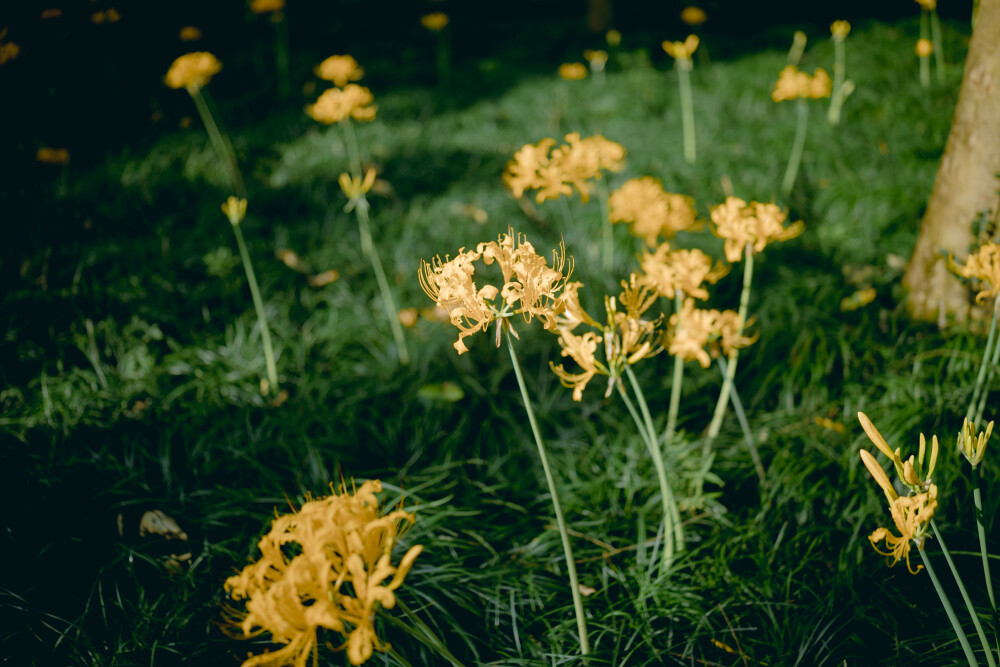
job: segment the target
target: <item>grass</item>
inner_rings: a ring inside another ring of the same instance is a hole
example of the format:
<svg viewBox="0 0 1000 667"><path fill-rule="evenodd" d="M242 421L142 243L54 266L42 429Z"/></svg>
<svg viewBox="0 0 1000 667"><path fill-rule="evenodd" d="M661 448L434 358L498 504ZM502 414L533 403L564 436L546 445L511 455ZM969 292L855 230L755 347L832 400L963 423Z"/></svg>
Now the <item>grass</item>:
<svg viewBox="0 0 1000 667"><path fill-rule="evenodd" d="M4 652L23 664L231 664L267 642L230 640L220 629L223 580L250 559L269 517L345 478L377 478L418 517L405 543L426 545L399 595L402 606L379 620L394 652L374 656L375 665L446 665L427 637L432 633L464 664L581 664L559 540L507 354L479 336L461 358L452 350L453 328L423 319L407 332L412 364L398 367L373 277L335 179L348 164L338 128L318 128L293 107L233 133L250 194L244 230L259 277L288 401L274 408L260 394L263 346L221 205L225 178L202 131L165 132L147 153L112 155L94 171L68 169L66 193L38 203L39 222L3 253L3 265L22 267L4 296L0 492L4 514L0 600ZM890 256L908 257L947 134L961 73L954 65L944 87L921 89L912 57L915 22L857 24L848 39L848 76L858 84L834 129L817 102L797 186L785 205L808 225L802 238L768 250L757 265L751 309L762 337L741 356L737 383L770 483L759 487L736 419L726 418L701 498L691 496L704 469L699 441L722 380L717 370L688 372L675 444L666 455L690 543L667 576L658 579L658 485L641 440L621 403L593 388L576 404L547 367L559 353L552 335L522 326L519 353L572 529L589 622L594 665L727 665L952 664L959 650L926 579L885 567L865 537L886 518L880 495L856 456L864 438L853 413L866 410L889 441L913 446L920 431L942 437L940 524L963 569L975 573L978 551L964 474L950 447L978 368L982 337L910 322L898 304L900 269ZM600 271L598 209L571 202L578 229L565 229L557 205L518 204L501 186L502 167L520 145L573 131L604 134L628 149L628 168L610 183L647 174L696 199L702 212L724 199L724 175L738 196L766 201L775 197L794 130L794 110L768 98L785 54L777 49L695 67L692 78L699 151L697 165L684 164L674 74L654 67L640 53L602 83L529 76L494 97L446 107L425 89L375 90L380 116L357 131L383 182L372 199L374 235L401 307L430 307L415 278L419 260L492 238L511 223L547 252L563 236L581 279L598 293L621 279ZM139 537L138 520L150 508L174 517L188 534L189 563L173 574L163 563L176 546ZM669 359L663 356L635 367L661 431L669 393ZM337 269L341 279L317 290L274 257L291 248L314 270ZM876 302L858 311L840 312L840 299L869 284L879 289ZM446 380L463 388L457 403L420 397L420 389ZM816 39L802 65L809 70L832 63L832 45ZM986 517L997 514L996 464L986 452ZM731 278L714 289L713 306L735 307L740 285ZM637 245L616 228L617 267L630 266ZM964 33L946 24L945 39L956 60ZM720 256L721 245L706 235L693 241ZM566 106L554 108L554 87L565 87ZM345 664L342 654L322 654L322 664ZM817 417L831 418L843 432L822 427Z"/></svg>

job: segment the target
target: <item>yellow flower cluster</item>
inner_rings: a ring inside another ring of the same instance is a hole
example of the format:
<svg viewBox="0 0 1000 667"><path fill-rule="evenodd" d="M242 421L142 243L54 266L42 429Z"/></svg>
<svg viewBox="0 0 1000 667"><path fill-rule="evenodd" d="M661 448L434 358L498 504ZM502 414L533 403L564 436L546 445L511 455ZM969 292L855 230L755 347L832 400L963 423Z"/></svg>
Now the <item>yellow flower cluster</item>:
<svg viewBox="0 0 1000 667"><path fill-rule="evenodd" d="M225 587L234 600L246 600L246 614L239 613L235 620L246 637L268 632L281 649L246 659L242 667L293 665L303 667L318 645L317 630L324 628L343 635L349 661L356 666L370 658L374 650L385 651L390 648L375 635L374 618L378 607L389 609L395 605L395 590L401 585L423 547L412 546L395 568L391 563L391 551L405 524L414 522L413 515L399 509L382 516L376 494L383 488L378 480L366 482L351 495L342 486L340 494L308 501L296 512L274 518L270 531L257 543L262 557L225 581Z"/></svg>
<svg viewBox="0 0 1000 667"><path fill-rule="evenodd" d="M250 8L253 13L260 14L275 12L280 11L285 8L285 0L251 0Z"/></svg>
<svg viewBox="0 0 1000 667"><path fill-rule="evenodd" d="M661 295L669 299L673 299L678 290L685 295L700 299L707 299L709 295L703 284L708 283L713 284L728 273L728 267L721 262L714 263L708 255L697 249L686 249L670 250L670 243L663 243L652 253L644 252L640 259L640 265L643 272L643 282L653 288Z"/></svg>
<svg viewBox="0 0 1000 667"><path fill-rule="evenodd" d="M624 167L625 150L622 146L599 135L581 139L579 132L565 135L566 144L555 147L555 140L547 138L534 145L528 143L515 153L513 160L507 164L503 177L504 181L516 198L521 198L526 190L532 189L537 190L536 199L539 203L560 196L571 196L575 187L583 202L588 201L594 186L590 181L602 178L603 170L615 172L621 171Z"/></svg>
<svg viewBox="0 0 1000 667"><path fill-rule="evenodd" d="M38 149L36 156L36 160L43 163L64 165L69 163L70 155L66 148L61 148L43 147Z"/></svg>
<svg viewBox="0 0 1000 667"><path fill-rule="evenodd" d="M973 467L977 466L981 461L985 451L985 447L992 433L994 425L993 420L988 424L986 430L977 435L973 424L968 419L964 419L962 430L959 435L958 444L959 451L964 455Z"/></svg>
<svg viewBox="0 0 1000 667"><path fill-rule="evenodd" d="M930 39L922 38L917 40L915 47L915 52L918 57L925 58L933 54L933 43Z"/></svg>
<svg viewBox="0 0 1000 667"><path fill-rule="evenodd" d="M778 102L802 98L820 99L830 96L832 91L832 81L826 71L821 68L817 68L813 76L806 74L793 65L787 65L781 71L772 93L773 101Z"/></svg>
<svg viewBox="0 0 1000 667"><path fill-rule="evenodd" d="M583 54L593 72L600 72L604 71L608 61L609 56L606 50L598 50L586 49Z"/></svg>
<svg viewBox="0 0 1000 667"><path fill-rule="evenodd" d="M949 258L949 264L951 269L963 277L978 280L982 289L976 296L976 302L982 302L989 298L994 297L1000 292L1000 246L992 242L988 242L980 247L977 252L968 256L964 266L955 262L953 258Z"/></svg>
<svg viewBox="0 0 1000 667"><path fill-rule="evenodd" d="M659 180L648 176L629 180L611 194L609 201L611 221L631 223L633 235L644 239L649 247L656 246L658 236L671 238L679 231L692 229L696 224L697 215L692 198L682 195L665 192Z"/></svg>
<svg viewBox="0 0 1000 667"><path fill-rule="evenodd" d="M218 59L210 52L193 52L178 57L172 64L165 78L165 84L174 89L185 88L189 90L199 89L210 81L211 77L221 71L222 66Z"/></svg>
<svg viewBox="0 0 1000 667"><path fill-rule="evenodd" d="M349 55L334 55L327 58L316 67L314 72L321 79L333 82L335 86L343 88L348 82L360 80L364 76L364 71L353 57Z"/></svg>
<svg viewBox="0 0 1000 667"><path fill-rule="evenodd" d="M578 62L561 64L558 69L558 75L565 80L581 80L587 77L587 67L581 63Z"/></svg>
<svg viewBox="0 0 1000 667"><path fill-rule="evenodd" d="M782 226L788 215L773 203L761 203L754 201L748 205L744 200L731 196L723 203L713 208L710 214L715 227L712 233L725 240L724 249L727 260L734 263L739 261L743 256L745 249L749 246L753 252L761 252L771 241L784 241L795 237L802 233L804 226L802 222L798 221L786 227Z"/></svg>
<svg viewBox="0 0 1000 667"><path fill-rule="evenodd" d="M689 361L696 361L705 369L711 364L711 358L718 357L720 353L728 357L735 350L752 344L756 339L742 335L743 327L737 312L730 310L723 311L699 309L695 308L693 299L689 298L684 301L682 309L672 315L669 321L669 330L666 337L668 354Z"/></svg>
<svg viewBox="0 0 1000 667"><path fill-rule="evenodd" d="M373 96L368 88L351 83L342 88L331 88L323 92L314 104L307 107L306 111L315 121L327 124L332 124L350 118L360 121L370 121L375 118L377 106L372 104Z"/></svg>
<svg viewBox="0 0 1000 667"><path fill-rule="evenodd" d="M449 21L448 15L442 12L435 12L422 16L420 19L422 26L432 31L437 32L442 30L448 25Z"/></svg>
<svg viewBox="0 0 1000 667"><path fill-rule="evenodd" d="M582 370L572 374L561 364L550 363L550 367L565 387L573 389L573 401L580 401L584 390L591 379L597 374L609 376L605 396L610 394L624 367L662 352L658 330L662 317L653 320L643 319L644 315L657 299L657 293L641 282L640 277L633 273L628 280L622 282L623 290L619 297L605 297L606 325L600 325L580 306L578 293L583 284L576 282L566 285L561 303L563 311L559 319L557 330L562 356L571 358ZM572 332L580 323L597 330L578 334ZM602 361L597 358L598 344L602 342Z"/></svg>
<svg viewBox="0 0 1000 667"><path fill-rule="evenodd" d="M449 319L459 330L459 339L453 344L459 354L466 352L465 338L479 331L484 331L492 322L497 321L496 345L500 344L501 324L505 324L510 332L517 336L507 319L518 313L528 322L538 316L547 330L556 330L556 314L560 308L558 294L564 287L572 271L572 258L567 259L564 246L553 252L553 262L551 268L525 237L508 229L508 233L499 235L498 241L478 243L475 251L466 251L462 247L454 259L436 257L429 263L422 260L418 275L422 289L441 308L448 311ZM475 281L475 263L480 261L487 266L496 264L501 274L500 286L488 284L478 288Z"/></svg>
<svg viewBox="0 0 1000 667"><path fill-rule="evenodd" d="M684 42L676 41L663 41L661 45L664 51L678 62L678 66L684 63L690 64L691 58L699 43L699 38L693 34L688 36Z"/></svg>
<svg viewBox="0 0 1000 667"><path fill-rule="evenodd" d="M843 41L848 35L851 29L850 23L845 20L837 20L832 23L830 27L831 33L835 41Z"/></svg>
<svg viewBox="0 0 1000 667"><path fill-rule="evenodd" d="M680 15L681 21L688 25L693 27L701 25L707 21L707 15L704 10L696 6L688 6L683 9Z"/></svg>
<svg viewBox="0 0 1000 667"><path fill-rule="evenodd" d="M883 437L865 414L859 412L858 417L864 431L875 446L892 461L899 477L910 490L913 495L899 496L884 470L871 453L863 449L859 451L863 462L885 495L896 529L901 533L897 536L881 526L869 536L869 541L877 552L890 558L890 567L905 558L909 572L916 574L922 566L913 569L909 557L912 544L921 550L937 505L937 486L931 482L939 449L938 439L934 435L929 458L926 457L926 438L920 434L920 445L916 459L912 455L904 461L901 456L899 448L891 450ZM884 540L887 550L880 549L878 545ZM926 473L924 469L925 460L927 464Z"/></svg>

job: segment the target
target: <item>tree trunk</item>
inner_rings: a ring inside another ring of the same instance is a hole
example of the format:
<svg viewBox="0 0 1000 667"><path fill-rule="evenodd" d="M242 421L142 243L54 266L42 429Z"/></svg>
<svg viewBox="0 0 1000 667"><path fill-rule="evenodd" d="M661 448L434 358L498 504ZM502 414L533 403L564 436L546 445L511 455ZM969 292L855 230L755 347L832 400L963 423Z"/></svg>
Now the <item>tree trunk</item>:
<svg viewBox="0 0 1000 667"><path fill-rule="evenodd" d="M960 93L946 148L937 173L933 190L921 226L920 234L904 278L904 285L909 289L908 306L912 316L923 319L937 319L942 325L947 316L962 318L968 314L967 290L949 270L942 256L942 250L960 259L965 257L972 239L971 224L979 213L996 206L998 183L996 174L1000 169L1000 0L982 0L979 14L970 44Z"/></svg>

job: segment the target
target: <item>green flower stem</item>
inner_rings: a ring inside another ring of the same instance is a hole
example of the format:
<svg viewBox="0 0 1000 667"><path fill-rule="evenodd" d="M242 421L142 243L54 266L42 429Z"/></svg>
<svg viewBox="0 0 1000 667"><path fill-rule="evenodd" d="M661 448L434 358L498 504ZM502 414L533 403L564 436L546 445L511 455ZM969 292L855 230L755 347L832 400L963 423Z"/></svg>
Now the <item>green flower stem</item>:
<svg viewBox="0 0 1000 667"><path fill-rule="evenodd" d="M978 533L986 586L991 607L993 621L994 639L997 643L998 648L1000 648L1000 619L998 615L992 583L986 540L980 483L978 466L972 465L972 481Z"/></svg>
<svg viewBox="0 0 1000 667"><path fill-rule="evenodd" d="M359 179L363 176L359 149L356 134L353 127L353 123L349 117L344 120L345 135L346 139L345 142L348 154L350 167L352 176Z"/></svg>
<svg viewBox="0 0 1000 667"><path fill-rule="evenodd" d="M640 385L630 366L626 365L625 369L637 398L649 436L649 443L652 447L651 455L655 453L654 466L659 459L658 472L660 476L661 492L665 489L668 496L668 503L667 507L672 515L675 544L676 550L680 551L685 549L683 527L675 497L667 480L665 471L666 467L662 448L658 444L655 427L653 423L649 409Z"/></svg>
<svg viewBox="0 0 1000 667"><path fill-rule="evenodd" d="M989 393L989 388L992 383L998 363L1000 363L1000 339L995 339L991 357L984 386L982 387L974 419L974 427L978 430L983 420L983 415ZM1000 309L1000 295L994 303L994 317L996 317L997 310Z"/></svg>
<svg viewBox="0 0 1000 667"><path fill-rule="evenodd" d="M509 329L505 330L510 355L521 394L547 482L564 551L580 640L581 653L586 656L590 651L582 600L573 553L554 478L550 468L547 456L521 370L514 348Z"/></svg>
<svg viewBox="0 0 1000 667"><path fill-rule="evenodd" d="M761 459L740 398L735 386L731 386L731 401L741 427L743 431L745 440L760 483L762 485L766 484L766 478ZM726 361L720 356L717 361L725 378L727 365Z"/></svg>
<svg viewBox="0 0 1000 667"><path fill-rule="evenodd" d="M236 159L235 152L227 135L221 131L212 114L200 87L189 87L188 90L194 102L218 157L226 164L234 194L241 198L246 198L246 191Z"/></svg>
<svg viewBox="0 0 1000 667"><path fill-rule="evenodd" d="M676 67L678 74L684 142L684 156L687 163L694 164L696 160L696 140L690 78L691 62L688 58L676 61Z"/></svg>
<svg viewBox="0 0 1000 667"><path fill-rule="evenodd" d="M967 638L962 629L949 600L942 587L936 575L929 559L926 555L924 549L918 549L925 568L927 571L937 592L955 633L962 647L969 664L972 667L979 667Z"/></svg>
<svg viewBox="0 0 1000 667"><path fill-rule="evenodd" d="M930 83L930 66L929 57L919 56L920 66L920 82L923 87L929 87ZM928 39L928 31L929 14L926 9L922 9L920 20L920 39L924 40Z"/></svg>
<svg viewBox="0 0 1000 667"><path fill-rule="evenodd" d="M992 353L993 359L993 365L997 363L997 351L1000 347L996 340L996 333L998 317L1000 310L1000 294L998 294L994 302L993 314L981 363L965 417L966 420L973 421L986 377L988 362ZM979 429L979 418L974 421L974 428ZM992 377L992 367L989 373ZM979 414L981 419L981 410Z"/></svg>
<svg viewBox="0 0 1000 667"><path fill-rule="evenodd" d="M936 10L930 10L930 23L935 63L935 67L937 75L938 83L943 84L945 81L945 69L942 34L939 16Z"/></svg>
<svg viewBox="0 0 1000 667"><path fill-rule="evenodd" d="M838 37L834 37L833 40L835 52L835 61L833 69L834 75L833 85L830 106L828 110L827 117L829 124L835 126L839 125L840 115L841 108L845 97L842 90L844 85L846 73L846 53L845 38Z"/></svg>
<svg viewBox="0 0 1000 667"><path fill-rule="evenodd" d="M949 551L933 520L931 520L930 525L935 537L939 544L946 561L952 573L961 595L971 617L987 659L989 667L996 667L996 663L990 647L977 614L961 578L954 564Z"/></svg>
<svg viewBox="0 0 1000 667"><path fill-rule="evenodd" d="M661 502L663 510L664 534L664 548L661 563L661 574L665 574L668 570L673 559L675 548L675 502L669 485L659 449L625 390L621 382L617 380L615 385L637 427L642 438L645 443L656 468L661 492Z"/></svg>
<svg viewBox="0 0 1000 667"><path fill-rule="evenodd" d="M796 99L797 107L797 122L796 133L792 149L782 183L782 194L787 197L792 191L804 150L808 119L808 105L804 98Z"/></svg>
<svg viewBox="0 0 1000 667"><path fill-rule="evenodd" d="M378 253L373 244L371 234L367 200L361 199L355 207L363 249L368 256L376 276L384 307L395 341L401 365L408 365L409 357L406 343L395 302Z"/></svg>
<svg viewBox="0 0 1000 667"><path fill-rule="evenodd" d="M607 273L613 272L614 266L613 226L610 220L609 197L608 189L605 181L602 177L597 179L597 187L601 210L602 218L602 232L604 247L604 253L603 262L604 268Z"/></svg>
<svg viewBox="0 0 1000 667"><path fill-rule="evenodd" d="M241 224L232 225L246 274L253 302L260 327L270 393L277 395L279 386L274 352L263 302L260 291L241 229Z"/></svg>
<svg viewBox="0 0 1000 667"><path fill-rule="evenodd" d="M704 447L703 454L707 456L712 443L720 431L722 422L730 396L734 380L739 353L739 349L734 349L730 353L723 384L708 431ZM748 244L745 249L745 259L743 283L738 313L738 330L741 334L746 322L754 267L754 255L752 245Z"/></svg>
<svg viewBox="0 0 1000 667"><path fill-rule="evenodd" d="M664 442L668 445L672 443L675 429L681 394L681 387L683 379L683 359L679 356L675 356L667 423L664 435ZM683 306L683 293L679 289L675 291L675 313L680 313Z"/></svg>
<svg viewBox="0 0 1000 667"><path fill-rule="evenodd" d="M359 226L359 233L363 252L369 259L375 273L384 307L397 348L400 363L407 366L409 362L409 355L394 299L378 253L374 245L370 228L369 205L365 198L361 198L355 205L355 211ZM352 174L355 179L362 179L360 153L352 121L348 118L344 122L347 150Z"/></svg>

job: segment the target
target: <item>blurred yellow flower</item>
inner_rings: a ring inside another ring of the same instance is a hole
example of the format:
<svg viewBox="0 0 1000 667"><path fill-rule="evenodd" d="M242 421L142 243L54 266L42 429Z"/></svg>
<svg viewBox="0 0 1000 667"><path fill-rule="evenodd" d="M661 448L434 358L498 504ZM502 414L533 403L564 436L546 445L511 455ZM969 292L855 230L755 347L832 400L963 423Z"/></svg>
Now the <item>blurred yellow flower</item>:
<svg viewBox="0 0 1000 667"><path fill-rule="evenodd" d="M401 323L408 328L414 327L418 320L418 312L416 308L410 307L399 310L398 314L398 318Z"/></svg>
<svg viewBox="0 0 1000 667"><path fill-rule="evenodd" d="M621 33L616 29L611 29L607 31L605 38L609 46L613 47L617 47L620 45L622 37Z"/></svg>
<svg viewBox="0 0 1000 667"><path fill-rule="evenodd" d="M689 26L696 27L706 22L707 16L704 10L696 6L687 6L681 12L680 17L683 23Z"/></svg>
<svg viewBox="0 0 1000 667"><path fill-rule="evenodd" d="M642 282L653 288L662 296L673 300L678 289L686 296L704 300L708 298L709 292L703 287L704 283L713 284L728 273L728 267L720 262L713 264L712 259L700 250L679 249L671 251L669 243L661 243L654 253L644 252L639 260L643 273Z"/></svg>
<svg viewBox="0 0 1000 667"><path fill-rule="evenodd" d="M760 252L771 242L788 240L801 234L804 229L803 223L798 221L786 227L782 226L788 215L773 203L764 204L754 201L748 205L744 200L730 196L724 203L716 206L710 212L711 219L715 226L712 233L725 240L724 249L727 260L736 263L743 258L745 248L749 245L753 252Z"/></svg>
<svg viewBox="0 0 1000 667"><path fill-rule="evenodd" d="M976 252L968 255L965 265L958 264L953 258L949 257L949 266L951 270L966 278L978 280L982 289L976 296L976 302L982 302L989 298L995 297L1000 291L1000 246L992 242L988 242L980 247Z"/></svg>
<svg viewBox="0 0 1000 667"><path fill-rule="evenodd" d="M223 212L227 217L233 226L240 224L245 217L247 206L247 200L243 198L239 198L231 195L221 207Z"/></svg>
<svg viewBox="0 0 1000 667"><path fill-rule="evenodd" d="M262 557L225 581L225 588L233 600L246 600L246 612L232 610L231 619L247 638L269 632L272 641L285 647L246 659L243 667L292 665L304 667L310 655L318 650L320 628L343 635L349 662L353 665L363 664L375 650L386 652L390 647L376 635L374 621L378 608L392 609L396 602L394 591L400 587L423 548L418 545L409 549L396 567L392 565L392 548L406 525L414 523L414 515L398 509L383 515L376 494L382 490L382 483L374 479L349 494L343 485L339 493L306 502L297 512L276 517L269 532L257 543Z"/></svg>
<svg viewBox="0 0 1000 667"><path fill-rule="evenodd" d="M843 298L840 303L840 311L847 312L857 310L871 303L877 297L877 292L875 288L866 288L856 291L848 296Z"/></svg>
<svg viewBox="0 0 1000 667"><path fill-rule="evenodd" d="M966 418L959 436L958 443L959 450L973 466L978 466L983 457L986 445L992 433L994 422L992 421L988 424L985 432L981 432L977 435L973 424Z"/></svg>
<svg viewBox="0 0 1000 667"><path fill-rule="evenodd" d="M179 32L179 39L186 42L199 41L202 37L202 33L200 29L194 26L184 26Z"/></svg>
<svg viewBox="0 0 1000 667"><path fill-rule="evenodd" d="M688 36L684 42L674 41L663 41L661 45L664 51L673 58L680 62L686 61L690 62L692 56L699 44L699 38L693 34Z"/></svg>
<svg viewBox="0 0 1000 667"><path fill-rule="evenodd" d="M849 22L845 20L837 20L832 23L830 27L831 33L835 41L842 41L847 37L851 29L851 26Z"/></svg>
<svg viewBox="0 0 1000 667"><path fill-rule="evenodd" d="M937 0L915 0L923 9L928 11L932 11L936 9L936 4Z"/></svg>
<svg viewBox="0 0 1000 667"><path fill-rule="evenodd" d="M429 263L422 260L418 276L422 289L440 307L448 311L450 320L459 330L459 337L454 346L460 355L466 351L465 338L488 327L494 321L498 321L496 343L499 347L502 323L517 337L508 320L519 313L527 322L538 316L546 329L555 330L559 305L558 294L564 287L572 271L573 258L567 258L564 245L554 252L551 268L525 237L508 229L508 233L499 235L498 241L479 243L474 252L461 248L454 259L436 257ZM500 286L487 284L478 289L473 279L478 260L487 266L496 264L502 274Z"/></svg>
<svg viewBox="0 0 1000 667"><path fill-rule="evenodd" d="M193 52L181 56L173 62L165 78L165 84L174 89L185 88L192 90L198 89L207 84L213 75L217 74L222 68L221 64L215 56L208 52Z"/></svg>
<svg viewBox="0 0 1000 667"><path fill-rule="evenodd" d="M915 47L915 52L919 57L924 58L929 57L933 52L933 44L931 40L924 38L922 38L917 40Z"/></svg>
<svg viewBox="0 0 1000 667"><path fill-rule="evenodd" d="M96 12L91 15L91 20L94 24L113 23L118 22L121 18L120 13L114 8L109 8L108 10Z"/></svg>
<svg viewBox="0 0 1000 667"><path fill-rule="evenodd" d="M664 192L660 181L648 176L642 178L630 179L612 193L609 199L610 219L613 223L624 222L632 224L631 231L633 235L644 239L650 248L657 244L657 237L671 238L679 231L695 228L697 215L692 198L683 195Z"/></svg>
<svg viewBox="0 0 1000 667"><path fill-rule="evenodd" d="M503 179L516 198L521 198L527 189L537 190L536 200L540 203L548 199L572 195L574 187L584 202L589 201L590 194L594 187L592 181L601 178L604 170L617 172L624 168L625 149L620 145L599 135L582 139L579 133L572 133L565 136L566 144L555 147L554 139L544 139L535 145L527 144L514 154L514 158L505 168Z"/></svg>
<svg viewBox="0 0 1000 667"><path fill-rule="evenodd" d="M818 67L812 77L792 65L787 65L781 71L772 93L773 101L778 102L800 98L807 98L818 99L830 96L832 91L832 81L826 71Z"/></svg>
<svg viewBox="0 0 1000 667"><path fill-rule="evenodd" d="M565 80L581 80L587 77L587 67L581 63L577 62L573 63L565 63L559 66L558 71L558 75Z"/></svg>
<svg viewBox="0 0 1000 667"><path fill-rule="evenodd" d="M339 184L342 190L349 200L345 210L349 212L360 202L365 199L365 195L371 188L375 182L376 172L374 168L369 168L366 172L363 178L351 176L347 173L342 173L339 178Z"/></svg>
<svg viewBox="0 0 1000 667"><path fill-rule="evenodd" d="M667 344L667 350L669 354L687 361L696 361L704 368L708 368L711 363L711 359L706 349L713 333L717 330L716 323L719 315L719 311L696 309L693 299L689 298L684 301L681 311L672 314L669 320L669 330L666 338Z"/></svg>
<svg viewBox="0 0 1000 667"><path fill-rule="evenodd" d="M449 21L448 15L442 12L434 12L420 17L421 25L429 30L437 32L442 30L448 25Z"/></svg>
<svg viewBox="0 0 1000 667"><path fill-rule="evenodd" d="M604 71L608 60L608 53L603 50L596 50L588 49L584 51L584 58L588 61L591 71L596 72Z"/></svg>
<svg viewBox="0 0 1000 667"><path fill-rule="evenodd" d="M333 82L335 86L343 88L348 82L360 80L364 76L364 71L353 57L349 55L334 55L327 58L316 67L314 71L319 78Z"/></svg>
<svg viewBox="0 0 1000 667"><path fill-rule="evenodd" d="M68 150L64 148L59 148L43 147L38 149L36 156L36 160L43 163L64 165L68 163L70 158Z"/></svg>
<svg viewBox="0 0 1000 667"><path fill-rule="evenodd" d="M312 287L319 288L336 281L339 279L339 272L335 270L328 270L317 274L307 277L307 284Z"/></svg>
<svg viewBox="0 0 1000 667"><path fill-rule="evenodd" d="M2 65L9 61L16 59L20 53L20 49L19 45L13 42L4 42L0 44L0 65ZM0 35L0 39L5 35L6 31L5 29Z"/></svg>
<svg viewBox="0 0 1000 667"><path fill-rule="evenodd" d="M275 12L283 10L285 6L285 0L251 0L250 9L253 13L260 14Z"/></svg>
<svg viewBox="0 0 1000 667"><path fill-rule="evenodd" d="M355 84L349 84L342 89L338 88L330 88L322 93L315 104L308 106L306 112L316 121L327 124L336 123L348 118L353 118L359 121L372 121L375 117L378 106L372 105L373 97L369 89Z"/></svg>
<svg viewBox="0 0 1000 667"><path fill-rule="evenodd" d="M49 8L41 11L41 18L46 19L57 18L62 16L62 10L58 8Z"/></svg>

